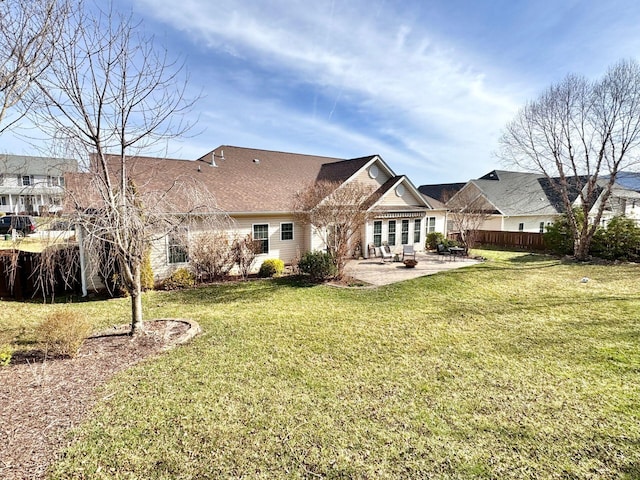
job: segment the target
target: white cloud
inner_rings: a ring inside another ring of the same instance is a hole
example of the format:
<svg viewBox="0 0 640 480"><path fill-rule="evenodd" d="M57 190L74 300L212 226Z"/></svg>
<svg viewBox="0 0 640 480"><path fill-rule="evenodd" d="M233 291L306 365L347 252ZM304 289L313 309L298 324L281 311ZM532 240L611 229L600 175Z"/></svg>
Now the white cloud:
<svg viewBox="0 0 640 480"><path fill-rule="evenodd" d="M458 162L457 158L439 156L452 154L453 150L428 140L436 135L441 142L464 143L477 152L486 144L486 139L518 108L509 97L489 88L486 81L486 73L465 62L464 55L416 26L410 17L388 17L383 9L378 17L376 7L362 2L349 2L349 6L336 2L255 2L183 0L178 10L173 3L154 0L142 0L157 17L192 36L195 43L204 43L218 52L222 50L247 61L288 76L298 83L313 86L334 97L338 109L361 110L378 124L379 133L385 131L408 151L413 150L425 161ZM376 132L359 133L358 125L341 125L353 130L343 137L364 136L366 145L387 144L376 140ZM334 122L334 104L316 112L316 118ZM281 104L279 114L296 115L296 123L301 121L291 107ZM331 134L332 124L320 130ZM412 158L406 162L418 163Z"/></svg>

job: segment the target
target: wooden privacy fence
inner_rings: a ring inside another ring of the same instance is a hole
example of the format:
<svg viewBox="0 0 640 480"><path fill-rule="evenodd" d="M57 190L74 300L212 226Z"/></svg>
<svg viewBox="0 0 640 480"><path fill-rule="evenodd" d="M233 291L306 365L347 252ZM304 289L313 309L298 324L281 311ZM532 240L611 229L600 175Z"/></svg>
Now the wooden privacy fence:
<svg viewBox="0 0 640 480"><path fill-rule="evenodd" d="M543 233L521 232L499 231L490 231L480 230L476 232L477 244L482 245L509 248L514 248L526 250L542 251L546 250Z"/></svg>
<svg viewBox="0 0 640 480"><path fill-rule="evenodd" d="M55 251L55 256L47 258L41 253L6 250L0 251L0 298L20 300L32 298L36 296L47 298L67 293L74 293L80 291L80 270L77 247L70 247Z"/></svg>

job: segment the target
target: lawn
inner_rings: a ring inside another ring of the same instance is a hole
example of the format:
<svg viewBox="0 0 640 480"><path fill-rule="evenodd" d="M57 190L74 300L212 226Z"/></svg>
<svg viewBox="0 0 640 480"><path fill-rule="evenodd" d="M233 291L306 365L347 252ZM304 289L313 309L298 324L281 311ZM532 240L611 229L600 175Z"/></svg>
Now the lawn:
<svg viewBox="0 0 640 480"><path fill-rule="evenodd" d="M91 419L75 435L76 441L52 471L52 478L159 479L228 478L640 478L640 304L637 281L640 267L633 265L604 266L563 263L545 256L483 251L491 259L483 264L375 289L350 289L301 285L285 280L225 284L178 292L150 292L144 298L146 318L189 317L199 322L206 333L186 345L128 370L106 385ZM33 323L53 306L1 302L2 309L16 307L17 315L0 320L4 340L29 342ZM129 309L127 299L72 304L96 320L96 326L126 322Z"/></svg>

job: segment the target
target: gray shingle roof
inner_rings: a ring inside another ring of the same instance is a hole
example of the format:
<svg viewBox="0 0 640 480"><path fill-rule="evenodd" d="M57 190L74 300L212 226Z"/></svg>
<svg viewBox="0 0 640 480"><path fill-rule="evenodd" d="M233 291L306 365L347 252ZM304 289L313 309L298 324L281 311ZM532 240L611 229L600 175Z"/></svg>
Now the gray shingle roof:
<svg viewBox="0 0 640 480"><path fill-rule="evenodd" d="M496 208L504 216L519 215L554 215L559 213L557 202L550 199L551 189L549 184L545 184L545 177L539 174L494 170L486 175L470 182L480 189L484 195Z"/></svg>
<svg viewBox="0 0 640 480"><path fill-rule="evenodd" d="M10 155L0 154L0 173L24 175L35 175L62 176L68 172L78 172L78 162L73 159L58 158L31 156Z"/></svg>

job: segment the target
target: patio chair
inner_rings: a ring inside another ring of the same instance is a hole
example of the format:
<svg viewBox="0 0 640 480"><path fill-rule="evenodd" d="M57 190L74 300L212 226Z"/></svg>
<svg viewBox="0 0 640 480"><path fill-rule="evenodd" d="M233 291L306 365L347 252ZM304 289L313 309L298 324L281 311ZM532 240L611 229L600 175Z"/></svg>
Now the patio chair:
<svg viewBox="0 0 640 480"><path fill-rule="evenodd" d="M415 252L413 245L404 245L403 247L402 262L406 259L411 259L415 260L416 259Z"/></svg>
<svg viewBox="0 0 640 480"><path fill-rule="evenodd" d="M390 250L391 249L387 246L384 246L380 247L376 247L376 254L379 254L382 260L382 262L387 261L392 261L393 259L393 255Z"/></svg>
<svg viewBox="0 0 640 480"><path fill-rule="evenodd" d="M451 252L442 244L438 244L437 247L437 251L438 255L447 256L451 259Z"/></svg>

